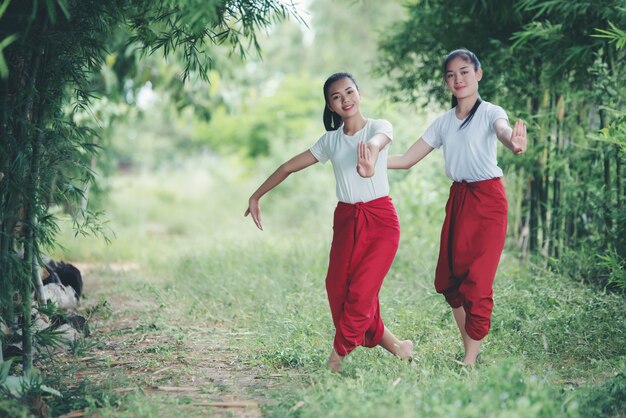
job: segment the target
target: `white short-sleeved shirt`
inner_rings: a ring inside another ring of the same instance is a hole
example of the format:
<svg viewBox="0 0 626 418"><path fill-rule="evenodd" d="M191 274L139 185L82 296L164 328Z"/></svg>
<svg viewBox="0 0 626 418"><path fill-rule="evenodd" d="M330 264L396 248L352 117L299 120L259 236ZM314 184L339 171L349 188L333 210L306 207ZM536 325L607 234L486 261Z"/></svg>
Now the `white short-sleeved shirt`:
<svg viewBox="0 0 626 418"><path fill-rule="evenodd" d="M449 110L433 122L421 137L432 147L437 148L443 147L446 175L454 181L461 182L461 181L474 182L503 176L503 172L497 163L497 137L493 126L495 121L502 118L508 120L506 113L501 107L488 102L483 101L477 109L473 118L463 129L459 129L463 121L458 119L455 114L455 107Z"/></svg>
<svg viewBox="0 0 626 418"><path fill-rule="evenodd" d="M392 126L388 121L380 119L367 119L365 126L359 131L350 136L343 133L343 125L334 131L329 131L322 135L309 150L319 162L324 163L330 160L332 164L336 180L336 194L339 201L353 204L359 202L365 202L389 195L389 187L387 173L387 156L390 143L381 150L376 161L374 177L366 178L361 177L356 170L357 162L357 147L359 142L366 142L377 133L382 133L393 141L393 131Z"/></svg>

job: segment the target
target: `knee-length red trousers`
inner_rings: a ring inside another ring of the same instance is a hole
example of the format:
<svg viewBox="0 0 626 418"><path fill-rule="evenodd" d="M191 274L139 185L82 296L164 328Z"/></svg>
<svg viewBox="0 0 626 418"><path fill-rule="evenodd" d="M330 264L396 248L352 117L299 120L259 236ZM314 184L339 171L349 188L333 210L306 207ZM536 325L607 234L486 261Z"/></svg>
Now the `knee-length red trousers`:
<svg viewBox="0 0 626 418"><path fill-rule="evenodd" d="M390 197L386 196L368 202L352 204L338 202L334 215L333 238L326 281L326 287L333 321L336 331L333 346L338 355L345 356L358 346L374 347L379 344L384 332L384 325L381 317L378 295L384 279L390 268L398 248L400 233L399 221L393 204Z"/></svg>
<svg viewBox="0 0 626 418"><path fill-rule="evenodd" d="M493 307L493 282L504 245L506 234L508 205L504 188L500 178L476 182L454 182L451 187L450 194L446 207L446 215L441 234L440 249L435 278L435 290L444 295L449 305L453 308L463 307L466 312L465 331L474 340L482 340L489 332Z"/></svg>

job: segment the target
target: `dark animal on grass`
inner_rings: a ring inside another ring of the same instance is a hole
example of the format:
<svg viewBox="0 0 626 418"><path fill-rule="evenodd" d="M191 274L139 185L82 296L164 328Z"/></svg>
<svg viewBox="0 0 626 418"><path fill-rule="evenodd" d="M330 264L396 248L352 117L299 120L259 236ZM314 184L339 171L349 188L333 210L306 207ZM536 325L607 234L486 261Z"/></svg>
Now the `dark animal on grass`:
<svg viewBox="0 0 626 418"><path fill-rule="evenodd" d="M43 284L46 285L50 283L59 283L65 286L71 286L74 290L76 292L77 298L80 298L83 288L83 282L80 270L71 264L62 262L57 262L53 260L47 260L44 267L48 274L43 280Z"/></svg>
<svg viewBox="0 0 626 418"><path fill-rule="evenodd" d="M78 268L71 264L47 259L45 263L42 282L43 282L46 294L46 298L55 302L58 307L66 311L71 311L76 307L82 294L83 286L82 274ZM65 319L73 328L83 331L87 334L86 321L84 317L73 312L68 312Z"/></svg>

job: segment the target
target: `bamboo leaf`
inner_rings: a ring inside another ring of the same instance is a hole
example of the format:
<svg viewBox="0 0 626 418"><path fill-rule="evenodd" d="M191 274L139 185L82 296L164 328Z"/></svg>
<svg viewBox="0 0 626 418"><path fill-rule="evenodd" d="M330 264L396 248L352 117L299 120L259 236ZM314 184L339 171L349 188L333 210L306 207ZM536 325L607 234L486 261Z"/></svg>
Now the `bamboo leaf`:
<svg viewBox="0 0 626 418"><path fill-rule="evenodd" d="M0 6L0 18L2 18L2 17L10 3L11 0L4 0L2 4Z"/></svg>
<svg viewBox="0 0 626 418"><path fill-rule="evenodd" d="M48 11L48 15L52 24L56 24L56 13L55 0L45 0L46 7Z"/></svg>
<svg viewBox="0 0 626 418"><path fill-rule="evenodd" d="M0 78L6 78L9 73L8 66L5 59L3 51L8 46L12 43L18 38L18 34L13 34L0 41Z"/></svg>
<svg viewBox="0 0 626 418"><path fill-rule="evenodd" d="M5 382L0 387L8 391L13 396L17 398L21 397L27 393L30 390L35 388L41 391L55 396L62 397L62 394L57 390L42 384L36 379L26 376L8 376Z"/></svg>
<svg viewBox="0 0 626 418"><path fill-rule="evenodd" d="M13 362L13 359L9 359L9 360L1 362L0 363L0 384L1 384L6 381L6 379L8 376L10 369L11 366Z"/></svg>
<svg viewBox="0 0 626 418"><path fill-rule="evenodd" d="M68 19L70 18L69 8L68 7L67 0L57 0L57 3L59 7L63 13L67 20Z"/></svg>
<svg viewBox="0 0 626 418"><path fill-rule="evenodd" d="M19 38L18 34L13 34L0 41L0 51L1 51L16 40Z"/></svg>
<svg viewBox="0 0 626 418"><path fill-rule="evenodd" d="M606 29L596 28L596 33L589 36L596 38L601 38L608 39L610 43L615 43L618 50L626 45L626 31L617 28L612 22L608 22L611 29Z"/></svg>

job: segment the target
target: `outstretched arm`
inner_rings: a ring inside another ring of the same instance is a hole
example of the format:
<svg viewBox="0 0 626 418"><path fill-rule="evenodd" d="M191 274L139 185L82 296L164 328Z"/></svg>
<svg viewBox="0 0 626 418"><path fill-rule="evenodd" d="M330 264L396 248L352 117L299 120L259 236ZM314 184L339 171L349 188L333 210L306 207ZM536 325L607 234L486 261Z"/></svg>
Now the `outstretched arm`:
<svg viewBox="0 0 626 418"><path fill-rule="evenodd" d="M526 151L527 141L527 132L525 123L521 119L517 120L513 128L510 128L508 121L505 119L497 119L494 123L494 129L499 140L516 155L524 153Z"/></svg>
<svg viewBox="0 0 626 418"><path fill-rule="evenodd" d="M388 169L409 169L420 161L431 152L434 148L425 142L423 138L421 138L413 144L403 155L393 155L388 157L387 164Z"/></svg>
<svg viewBox="0 0 626 418"><path fill-rule="evenodd" d="M357 172L362 177L372 177L375 173L375 167L378 156L381 150L390 143L390 139L386 135L379 133L373 136L366 142L362 142L358 144L357 155Z"/></svg>
<svg viewBox="0 0 626 418"><path fill-rule="evenodd" d="M261 197L284 181L290 174L301 170L318 162L318 161L309 150L295 156L283 164L271 175L262 184L252 195L249 199L249 205L243 216L246 216L250 214L256 225L259 229L263 230L260 205L259 201Z"/></svg>

